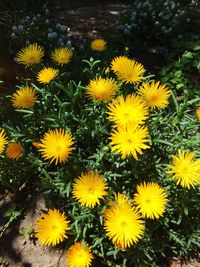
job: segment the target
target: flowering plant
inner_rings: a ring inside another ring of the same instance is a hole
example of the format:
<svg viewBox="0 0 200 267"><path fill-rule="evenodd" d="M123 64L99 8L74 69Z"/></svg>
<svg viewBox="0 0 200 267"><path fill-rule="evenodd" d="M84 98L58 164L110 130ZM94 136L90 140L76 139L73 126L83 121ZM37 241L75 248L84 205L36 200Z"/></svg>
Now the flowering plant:
<svg viewBox="0 0 200 267"><path fill-rule="evenodd" d="M154 1L156 0L144 1L136 0L133 4L131 9L127 11L123 11L119 17L119 28L121 32L125 35L126 39L130 40L132 45L133 43L136 48L137 43L141 43L150 45L165 45L169 46L171 42L172 37L181 38L185 27L189 24L190 20L186 12L185 7L180 4L179 1L168 0L164 0Z"/></svg>
<svg viewBox="0 0 200 267"><path fill-rule="evenodd" d="M145 66L133 59L123 55L116 56L107 64L98 57L108 49L109 44L96 52L89 60L80 61L78 66L83 75L76 79L69 70L69 64L75 65L73 52L63 54L63 50L52 50L50 58L42 63L45 51L40 45L32 44L17 53L17 63L25 65L29 75L10 97L13 109L18 113L17 125L10 121L3 121L0 132L0 150L2 157L1 182L9 188L19 187L25 180L18 175L8 182L5 175L11 165L24 164L27 175L34 171L26 181L36 191L44 194L48 203L46 212L42 212L35 224L35 235L41 244L54 246L62 242L66 242L66 261L69 266L90 266L95 258L108 266L114 265L125 266L152 266L174 256L189 258L191 252L197 252L199 247L199 189L200 179L199 138L197 134L199 123L194 111L182 107L182 99L177 99L171 89L147 73ZM192 107L193 99L187 101L187 107ZM10 147L14 141L19 146Z"/></svg>

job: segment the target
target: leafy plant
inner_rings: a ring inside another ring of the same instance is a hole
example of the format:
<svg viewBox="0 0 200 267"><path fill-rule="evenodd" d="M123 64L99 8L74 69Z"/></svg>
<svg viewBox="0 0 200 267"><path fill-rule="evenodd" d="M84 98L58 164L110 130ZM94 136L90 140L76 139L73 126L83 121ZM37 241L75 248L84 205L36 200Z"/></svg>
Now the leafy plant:
<svg viewBox="0 0 200 267"><path fill-rule="evenodd" d="M187 16L185 7L180 4L179 1L169 1L161 0L157 1L153 0L149 1L140 1L138 0L133 3L131 10L124 11L120 14L119 21L119 28L122 33L129 42L136 47L140 44L157 46L162 45L169 46L173 37L180 39L182 38L182 34L184 34L184 29L190 22L190 18Z"/></svg>
<svg viewBox="0 0 200 267"><path fill-rule="evenodd" d="M200 65L200 55L199 50L200 52L200 46L198 45L193 44L181 55L180 55L178 59L174 59L172 58L167 65L162 68L160 72L162 81L168 84L172 89L176 90L178 94L181 98L182 92L186 92L186 94L188 94L187 98L189 97L190 99L194 98L199 97L199 85L200 79L199 81ZM185 100L186 102L186 97Z"/></svg>

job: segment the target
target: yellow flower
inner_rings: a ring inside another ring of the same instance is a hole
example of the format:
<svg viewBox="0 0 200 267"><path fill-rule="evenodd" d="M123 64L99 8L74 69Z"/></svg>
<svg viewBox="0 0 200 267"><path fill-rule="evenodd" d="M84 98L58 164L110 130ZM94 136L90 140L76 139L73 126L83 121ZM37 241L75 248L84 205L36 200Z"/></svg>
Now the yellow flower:
<svg viewBox="0 0 200 267"><path fill-rule="evenodd" d="M119 56L114 58L111 63L111 70L113 70L117 76L118 79L124 81L122 82L134 84L139 82L143 79L144 79L143 75L145 71L145 69L143 65L134 60L132 60L123 56Z"/></svg>
<svg viewBox="0 0 200 267"><path fill-rule="evenodd" d="M107 42L104 40L100 38L101 39L96 39L91 42L91 46L90 46L93 51L96 51L101 52L105 50L106 48Z"/></svg>
<svg viewBox="0 0 200 267"><path fill-rule="evenodd" d="M1 154L4 150L6 144L8 143L7 140L6 134L4 129L0 129L0 152Z"/></svg>
<svg viewBox="0 0 200 267"><path fill-rule="evenodd" d="M106 232L106 234L112 241L116 246L122 248L120 249L124 250L128 247L130 247L133 243L137 243L142 237L144 232L144 222L140 217L139 213L132 207L129 201L128 201L125 196L124 201L119 201L118 203L118 199L121 194L117 195L116 196L116 202L111 202L111 204L110 208L106 209L104 213L104 228Z"/></svg>
<svg viewBox="0 0 200 267"><path fill-rule="evenodd" d="M52 52L51 57L53 61L59 65L61 65L61 66L68 63L71 59L73 55L72 49L68 48L64 47L66 48L58 48L53 51L55 52Z"/></svg>
<svg viewBox="0 0 200 267"><path fill-rule="evenodd" d="M110 110L106 113L110 116L108 116L108 119L116 124L116 125L121 126L125 126L130 122L136 125L139 124L143 124L144 122L148 117L148 109L144 102L143 101L139 96L132 94L128 94L125 99L122 95L117 100L113 99L111 103L108 104L108 109Z"/></svg>
<svg viewBox="0 0 200 267"><path fill-rule="evenodd" d="M20 64L26 65L26 67L28 66L32 66L32 65L40 63L42 58L44 55L44 51L42 47L37 44L30 44L17 53L17 62Z"/></svg>
<svg viewBox="0 0 200 267"><path fill-rule="evenodd" d="M73 185L73 191L72 193L74 198L80 202L81 206L92 207L93 207L97 204L100 204L100 199L107 195L106 191L104 191L108 188L102 176L92 171L90 171L86 173L82 173L80 177L76 178L76 179Z"/></svg>
<svg viewBox="0 0 200 267"><path fill-rule="evenodd" d="M86 93L90 99L103 100L108 100L112 99L118 89L114 79L110 78L111 79L105 79L101 77L100 77L93 80L92 79L87 87L86 85Z"/></svg>
<svg viewBox="0 0 200 267"><path fill-rule="evenodd" d="M15 142L13 143L9 143L6 149L6 155L10 158L16 160L18 160L22 154L23 153L23 149L20 143Z"/></svg>
<svg viewBox="0 0 200 267"><path fill-rule="evenodd" d="M144 143L149 142L149 139L147 139L148 135L148 131L147 127L135 126L134 124L130 123L125 127L119 127L111 133L111 137L108 139L111 139L111 151L113 152L120 153L122 158L123 159L127 157L132 155L137 161L138 159L138 154L143 154L142 148L143 149L149 148L149 145L148 145Z"/></svg>
<svg viewBox="0 0 200 267"><path fill-rule="evenodd" d="M50 67L45 67L38 73L37 78L37 80L41 83L47 84L51 82L51 80L53 80L58 74L58 70L55 69Z"/></svg>
<svg viewBox="0 0 200 267"><path fill-rule="evenodd" d="M145 183L144 181L144 184L137 185L137 193L134 194L134 203L136 204L139 211L145 219L146 218L157 219L161 216L162 216L165 210L167 202L167 196L164 190L157 184L153 182Z"/></svg>
<svg viewBox="0 0 200 267"><path fill-rule="evenodd" d="M140 94L146 103L148 107L153 108L165 108L169 103L168 99L171 94L171 91L167 88L165 84L164 85L160 85L160 82L156 82L154 81L150 83L143 83L142 87L139 91L138 93Z"/></svg>
<svg viewBox="0 0 200 267"><path fill-rule="evenodd" d="M36 90L31 87L27 86L22 86L12 95L12 99L11 99L13 107L16 108L21 108L21 109L25 108L29 108L33 106L37 98L36 94Z"/></svg>
<svg viewBox="0 0 200 267"><path fill-rule="evenodd" d="M91 250L88 245L82 242L78 242L69 247L71 248L69 248L67 251L66 256L66 262L67 266L72 267L87 267L91 266L92 261L93 257L91 251Z"/></svg>
<svg viewBox="0 0 200 267"><path fill-rule="evenodd" d="M111 63L110 69L115 73L119 73L123 71L124 69L123 70L122 66L130 64L132 62L131 59L127 58L129 57L123 56L117 56L119 57L115 57L111 62Z"/></svg>
<svg viewBox="0 0 200 267"><path fill-rule="evenodd" d="M170 174L174 174L173 179L177 181L177 184L179 184L183 187L188 187L186 188L190 189L190 187L194 187L200 183L200 159L195 159L195 152L190 152L182 150L178 150L178 156L174 155L172 155L172 161L173 165L168 165L168 167L172 169L166 172L166 173Z"/></svg>
<svg viewBox="0 0 200 267"><path fill-rule="evenodd" d="M196 115L198 120L200 120L200 107L197 107L196 110Z"/></svg>
<svg viewBox="0 0 200 267"><path fill-rule="evenodd" d="M56 130L51 130L45 134L39 145L39 150L46 161L47 160L51 160L50 163L52 163L55 159L55 164L61 163L66 161L71 153L73 149L72 146L74 142L72 137L70 133L66 133L63 129L54 129Z"/></svg>
<svg viewBox="0 0 200 267"><path fill-rule="evenodd" d="M67 237L66 232L70 229L69 226L69 221L67 221L65 216L64 213L60 213L60 211L56 209L50 209L47 214L43 213L42 214L40 218L38 218L35 224L35 235L38 239L41 245L50 246L54 246L60 243L66 239Z"/></svg>

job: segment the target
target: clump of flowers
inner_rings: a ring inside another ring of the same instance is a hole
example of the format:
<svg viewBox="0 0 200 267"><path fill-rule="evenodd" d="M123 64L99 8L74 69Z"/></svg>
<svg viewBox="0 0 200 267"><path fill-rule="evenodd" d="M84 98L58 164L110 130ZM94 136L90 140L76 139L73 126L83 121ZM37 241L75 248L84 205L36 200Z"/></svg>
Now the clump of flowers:
<svg viewBox="0 0 200 267"><path fill-rule="evenodd" d="M86 59L86 54L81 61L76 51L65 46L61 48L57 46L46 53L45 62L38 61L37 66L26 68L26 74L20 84L25 83L11 97L12 104L15 109L17 119L13 126L13 119L3 122L0 131L0 181L10 188L19 188L29 182L37 191L45 194L48 212L43 212L36 222L34 228L35 236L42 246L55 246L65 241L66 251L66 264L70 267L91 267L96 257L107 265L130 266L149 266L173 255L176 250L179 255L185 255L187 246L189 251L200 247L198 235L200 169L198 125L194 110L194 103L199 103L199 98L191 99L189 93L184 101L185 88L180 97L168 86L152 79L152 75L145 76L145 67L128 56L114 56L108 61L104 60ZM96 42L96 51L110 50L108 45ZM98 58L100 53L88 51ZM74 53L74 58L69 67L65 65L72 59ZM21 177L21 171L25 172L26 178ZM9 178L12 171L15 175ZM104 59L108 53L103 53ZM59 70L54 69L55 64Z"/></svg>
<svg viewBox="0 0 200 267"><path fill-rule="evenodd" d="M67 220L65 215L58 210L56 209L51 209L46 213L42 213L35 223L35 234L39 241L41 245L48 246L54 246L62 242L67 238L68 238L67 233L70 228L69 225L69 221Z"/></svg>
<svg viewBox="0 0 200 267"><path fill-rule="evenodd" d="M29 14L22 17L16 21L15 25L13 25L11 31L10 35L12 42L13 47L18 47L19 45L22 47L34 43L36 39L38 43L42 43L45 49L49 51L53 47L68 47L72 48L73 47L70 29L67 25L60 23L56 23L52 16L50 10L44 6L37 15L34 10L33 14L29 12Z"/></svg>
<svg viewBox="0 0 200 267"><path fill-rule="evenodd" d="M119 19L119 29L125 36L131 40L134 40L134 43L142 43L146 42L155 44L162 43L164 39L169 41L169 37L176 37L184 33L183 23L185 27L190 21L186 15L186 11L184 5L181 5L179 1L170 0L160 0L156 1L152 0L148 1L144 0L137 0L133 2L131 9L121 13Z"/></svg>

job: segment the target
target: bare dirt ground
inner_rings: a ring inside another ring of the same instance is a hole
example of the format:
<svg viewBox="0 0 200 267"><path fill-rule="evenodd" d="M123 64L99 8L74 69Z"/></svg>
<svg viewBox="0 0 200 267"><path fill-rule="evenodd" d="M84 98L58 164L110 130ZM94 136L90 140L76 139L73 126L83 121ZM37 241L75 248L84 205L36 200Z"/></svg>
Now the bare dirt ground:
<svg viewBox="0 0 200 267"><path fill-rule="evenodd" d="M0 267L65 267L65 254L66 248L61 246L54 249L46 248L42 248L34 238L31 238L31 235L23 235L19 233L19 229L26 230L33 226L40 211L45 207L44 200L41 196L34 200L34 204L24 218L17 219L13 221L5 232L3 237L0 241ZM119 11L125 10L130 7L130 0L95 0L61 0L53 1L50 8L55 19L68 25L75 36L80 34L90 38L101 37L105 32L112 33L116 31L116 22ZM6 210L12 206L13 202L12 196L5 194L0 196L0 214L3 214ZM180 261L174 260L171 265L171 267L200 267L200 264L195 262L191 262L186 265L181 265ZM2 74L4 80L13 78L15 77L7 78L6 68L0 69L0 74ZM23 207L23 201L26 203L26 197L19 205ZM0 219L0 229L3 226ZM99 267L103 267L100 264ZM97 267L96 263L94 266Z"/></svg>
<svg viewBox="0 0 200 267"><path fill-rule="evenodd" d="M59 0L52 5L52 8L55 18L58 19L70 27L70 31L74 35L83 35L86 37L100 37L105 33L112 33L116 31L116 25L117 19L119 12L128 9L130 6L131 0L83 0L75 1L63 0Z"/></svg>

